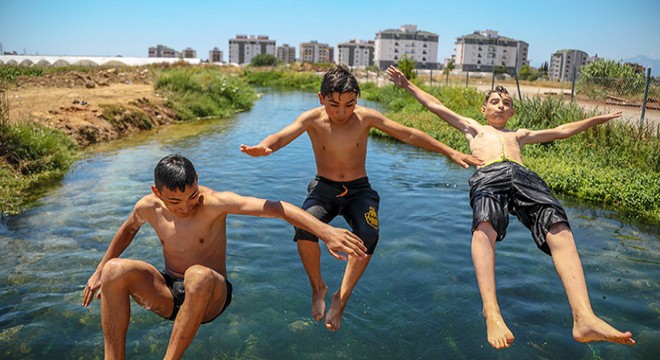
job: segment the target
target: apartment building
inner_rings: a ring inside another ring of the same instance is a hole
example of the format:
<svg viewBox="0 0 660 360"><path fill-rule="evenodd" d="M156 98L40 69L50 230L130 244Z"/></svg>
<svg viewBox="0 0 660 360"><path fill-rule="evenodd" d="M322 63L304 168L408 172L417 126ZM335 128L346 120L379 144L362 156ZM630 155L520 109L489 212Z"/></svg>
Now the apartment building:
<svg viewBox="0 0 660 360"><path fill-rule="evenodd" d="M209 52L209 63L222 63L223 61L223 52L216 47L215 47L210 51Z"/></svg>
<svg viewBox="0 0 660 360"><path fill-rule="evenodd" d="M338 63L351 67L366 67L374 64L374 58L375 40L350 40L349 42L341 43L337 45L338 55Z"/></svg>
<svg viewBox="0 0 660 360"><path fill-rule="evenodd" d="M185 48L182 52L182 57L185 58L197 58L196 50L193 49L189 47L187 48Z"/></svg>
<svg viewBox="0 0 660 360"><path fill-rule="evenodd" d="M178 53L174 50L173 49L163 45L156 45L158 46L148 48L148 57L153 57L172 58L176 58Z"/></svg>
<svg viewBox="0 0 660 360"><path fill-rule="evenodd" d="M276 56L278 60L284 63L292 63L296 61L296 48L292 46L289 46L289 44L284 44L281 46L277 46Z"/></svg>
<svg viewBox="0 0 660 360"><path fill-rule="evenodd" d="M228 59L229 63L239 64L248 64L256 56L262 54L267 54L275 56L276 48L276 44L275 40L270 40L267 35L260 35L256 36L252 35L251 36L238 34L234 39L229 39Z"/></svg>
<svg viewBox="0 0 660 360"><path fill-rule="evenodd" d="M303 62L312 63L334 63L334 48L324 43L320 43L317 41L313 40L306 43L300 43L300 48L299 61L305 63Z"/></svg>
<svg viewBox="0 0 660 360"><path fill-rule="evenodd" d="M423 69L438 69L438 35L430 32L418 30L416 25L404 25L397 29L390 29L378 32L376 36L374 50L374 62L382 71L390 65L397 63L404 55L412 59L415 63L416 68Z"/></svg>
<svg viewBox="0 0 660 360"><path fill-rule="evenodd" d="M578 74L581 67L587 65L589 62L589 57L586 52L579 50L572 49L570 50L560 50L552 54L548 71L548 76L550 80L571 82Z"/></svg>
<svg viewBox="0 0 660 360"><path fill-rule="evenodd" d="M518 72L524 66L529 64L528 57L528 52L529 44L523 41L510 38L499 35L498 31L490 30L476 31L474 33L457 38L455 53L455 70L459 71L482 72L492 72L495 67L504 67L507 73L512 74L515 68Z"/></svg>

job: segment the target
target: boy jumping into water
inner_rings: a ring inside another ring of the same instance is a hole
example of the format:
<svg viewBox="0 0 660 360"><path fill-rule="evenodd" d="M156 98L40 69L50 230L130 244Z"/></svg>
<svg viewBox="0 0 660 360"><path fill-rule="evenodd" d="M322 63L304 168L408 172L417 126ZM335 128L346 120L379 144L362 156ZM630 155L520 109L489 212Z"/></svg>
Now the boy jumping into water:
<svg viewBox="0 0 660 360"><path fill-rule="evenodd" d="M376 128L406 143L445 155L458 164L467 168L468 164L477 165L482 163L473 156L460 153L418 130L406 127L385 117L380 112L356 105L360 91L357 79L345 68L340 66L324 74L318 98L321 106L304 112L289 125L277 132L268 136L255 146L241 145L241 151L251 156L266 156L282 148L306 132L311 141L317 168L316 178L309 184L307 197L301 207L324 222L329 222L338 215L342 215L355 233L363 240L367 248L368 258L349 256L341 287L332 295L332 304L325 317L325 326L332 331L340 329L342 315L352 291L369 263L379 237L378 211L379 207L379 195L371 187L367 177L365 164L369 129ZM325 311L325 298L328 288L321 275L320 262L320 250L316 236L300 228L296 228L295 240L312 289L312 317L319 321L323 318Z"/></svg>
<svg viewBox="0 0 660 360"><path fill-rule="evenodd" d="M152 193L143 197L136 203L132 212L116 233L96 270L85 286L81 305L88 306L100 289L101 315L106 359L124 359L126 335L130 316L130 296L143 307L163 317L174 321L172 333L164 359L179 359L190 344L201 324L211 322L221 314L231 302L232 284L227 280L226 261L226 220L228 214L237 214L279 218L309 231L325 241L331 254L340 259L347 259L339 251L358 258L365 257L366 248L357 236L345 229L338 229L319 221L308 213L290 203L241 196L230 192L218 192L197 184L198 177L192 162L180 155L169 155L160 160L155 169ZM146 221L153 227L161 241L165 267L162 272L144 261L119 258Z"/></svg>
<svg viewBox="0 0 660 360"><path fill-rule="evenodd" d="M483 313L486 320L488 342L497 349L509 347L515 338L503 320L496 297L495 268L495 242L504 239L508 222L507 208L529 229L538 247L552 257L556 269L565 289L573 315L573 337L578 342L607 341L631 345L635 343L630 332L620 332L596 316L591 307L582 266L564 209L540 177L522 165L521 147L527 144L542 143L572 136L589 128L621 116L621 112L598 116L539 131L523 129L509 130L505 128L507 122L514 114L513 102L507 91L500 86L488 93L481 109L489 125L483 125L472 119L458 115L446 107L437 99L408 81L401 71L392 66L387 69L390 80L410 93L423 105L442 119L465 134L473 155L477 156L487 164L480 166L470 179L470 200L473 211L472 240L472 256L483 304Z"/></svg>

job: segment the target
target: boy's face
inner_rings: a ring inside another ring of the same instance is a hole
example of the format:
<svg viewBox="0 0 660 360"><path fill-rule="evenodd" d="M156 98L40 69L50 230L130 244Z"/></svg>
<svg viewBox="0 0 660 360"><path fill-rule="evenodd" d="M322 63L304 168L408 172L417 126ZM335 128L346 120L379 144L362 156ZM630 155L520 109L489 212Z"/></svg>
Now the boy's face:
<svg viewBox="0 0 660 360"><path fill-rule="evenodd" d="M320 92L318 95L321 105L323 105L332 123L338 125L348 122L354 112L357 101L357 93L350 91L345 93L333 92L328 95L329 96L323 97Z"/></svg>
<svg viewBox="0 0 660 360"><path fill-rule="evenodd" d="M196 179L192 186L186 186L185 191L181 192L179 189L173 190L163 187L162 191L158 190L155 186L152 186L152 190L157 197L162 200L168 210L175 214L178 217L186 217L191 214L197 205L201 203L202 196L200 194Z"/></svg>
<svg viewBox="0 0 660 360"><path fill-rule="evenodd" d="M501 94L494 91L489 97L485 105L482 106L481 111L488 121L489 125L498 126L504 126L506 123L515 113L513 106L513 99L507 94Z"/></svg>

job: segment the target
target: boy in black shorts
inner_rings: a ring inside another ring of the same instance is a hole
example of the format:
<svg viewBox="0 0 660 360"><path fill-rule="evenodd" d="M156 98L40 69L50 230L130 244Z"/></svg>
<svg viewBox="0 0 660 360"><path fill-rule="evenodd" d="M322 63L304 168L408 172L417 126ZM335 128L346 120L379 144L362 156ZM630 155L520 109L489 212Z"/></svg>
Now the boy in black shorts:
<svg viewBox="0 0 660 360"><path fill-rule="evenodd" d="M380 112L356 105L360 90L357 80L346 68L339 66L325 74L318 95L321 106L304 112L292 123L278 132L270 135L255 146L241 145L241 151L253 156L267 156L285 146L302 134L306 132L310 138L316 160L317 176L308 189L308 196L302 207L323 221L328 222L338 215L342 215L357 235L364 241L369 256L365 258L350 256L340 289L333 294L332 305L325 316L325 325L330 330L339 330L343 312L353 289L366 268L376 246L379 232L378 213L379 195L370 187L366 172L366 153L369 129L376 128L406 143L445 155L458 164L467 168L468 164L479 165L481 161L470 155L462 154L418 130L404 126L385 117ZM320 264L320 250L315 236L297 229L295 238L301 259L309 278L312 289L312 316L320 322L325 312L325 298L328 288L321 275Z"/></svg>
<svg viewBox="0 0 660 360"><path fill-rule="evenodd" d="M410 93L423 105L442 119L465 134L473 154L485 162L470 178L470 199L473 210L472 243L472 256L483 304L483 311L486 321L488 342L497 349L509 347L515 338L502 318L496 296L495 271L495 243L504 238L508 221L508 211L515 215L530 230L537 246L546 253L552 256L555 267L563 284L573 313L573 337L578 342L607 341L631 345L635 343L630 332L620 332L596 316L591 307L581 263L564 209L541 178L523 165L521 149L525 144L542 143L572 136L591 127L621 116L621 112L598 116L575 122L564 124L556 128L536 131L527 129L509 130L505 128L507 122L515 113L513 101L506 90L500 86L489 92L484 101L481 111L489 125L483 125L472 119L461 116L447 108L437 99L408 81L398 68L390 67L387 71L392 81Z"/></svg>

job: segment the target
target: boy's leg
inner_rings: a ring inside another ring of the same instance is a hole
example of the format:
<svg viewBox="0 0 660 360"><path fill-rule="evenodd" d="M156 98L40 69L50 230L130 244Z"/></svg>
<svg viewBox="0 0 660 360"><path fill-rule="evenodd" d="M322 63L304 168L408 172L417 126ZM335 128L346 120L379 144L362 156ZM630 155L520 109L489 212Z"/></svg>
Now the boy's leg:
<svg viewBox="0 0 660 360"><path fill-rule="evenodd" d="M105 359L124 359L126 335L130 316L130 295L141 305L164 317L168 317L173 309L173 298L161 274L151 265L141 261L117 258L107 262L103 269L101 279L101 314L104 337Z"/></svg>
<svg viewBox="0 0 660 360"><path fill-rule="evenodd" d="M497 234L490 222L481 222L477 226L473 233L472 240L472 256L479 288L483 305L483 314L486 321L488 343L497 349L508 347L515 340L513 335L503 320L497 300L495 274L495 243Z"/></svg>
<svg viewBox="0 0 660 360"><path fill-rule="evenodd" d="M345 272L340 289L333 294L333 301L329 311L326 315L325 320L326 327L330 330L335 331L339 329L341 325L341 321L344 310L354 288L368 265L371 258L371 254L366 258L361 258L354 256L349 256Z"/></svg>
<svg viewBox="0 0 660 360"><path fill-rule="evenodd" d="M573 328L573 336L575 340L580 342L607 341L631 345L635 344L630 332L620 332L596 316L593 311L590 302L583 270L572 233L564 222L552 226L546 236L547 243L550 249L555 267L565 289L572 312L574 321Z"/></svg>
<svg viewBox="0 0 660 360"><path fill-rule="evenodd" d="M300 239L297 242L297 246L300 257L310 282L312 290L312 317L318 321L322 319L325 312L325 298L328 288L322 277L320 263L320 247L318 243L319 242Z"/></svg>
<svg viewBox="0 0 660 360"><path fill-rule="evenodd" d="M180 359L185 351L192 341L198 329L203 321L208 321L216 317L222 310L227 299L227 287L225 279L222 275L209 268L199 265L195 265L185 270L184 279L185 299L181 307L175 320L167 352L164 359Z"/></svg>

